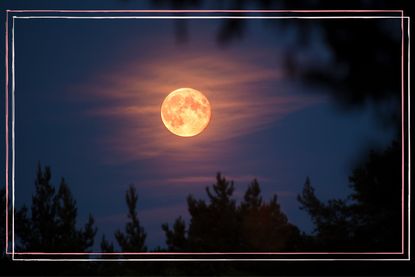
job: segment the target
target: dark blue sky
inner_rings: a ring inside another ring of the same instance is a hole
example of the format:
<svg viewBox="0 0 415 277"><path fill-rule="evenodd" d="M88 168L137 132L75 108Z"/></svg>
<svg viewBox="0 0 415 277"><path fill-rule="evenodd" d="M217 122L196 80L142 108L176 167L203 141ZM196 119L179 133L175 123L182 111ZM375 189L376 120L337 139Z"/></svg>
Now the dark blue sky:
<svg viewBox="0 0 415 277"><path fill-rule="evenodd" d="M299 210L296 198L308 176L321 199L346 196L348 192L347 179L355 163L368 148L386 146L392 138L392 132L380 125L370 104L355 111L341 111L322 90L332 88L311 88L292 78L283 66L284 51L293 43L291 31L270 32L269 27L260 20L250 21L245 38L227 47L221 47L215 40L221 20L188 20L189 36L186 43L176 41L174 20L146 20L140 19L122 20L16 19L15 26L16 71L16 207L30 203L34 187L35 170L37 161L52 167L53 181L56 186L61 176L66 177L78 205L79 223L83 224L89 212L95 217L99 232L96 239L99 243L102 233L111 238L114 230L124 227L127 210L123 195L129 184L136 184L139 196L138 208L140 219L148 234L147 243L150 249L165 243L160 224L170 222L180 215L188 218L185 199L189 193L204 198L204 188L213 183L216 172L220 171L236 182L236 197L240 199L252 178L258 177L263 196L267 201L275 192L290 221L306 231L311 231L311 224L305 213ZM202 91L212 103L212 121L204 133L194 138L186 139L175 137L165 129L159 116L160 103L168 93L180 87L191 87ZM317 62L330 62L329 49L317 39L313 49L303 52ZM124 8L117 1L111 8ZM279 28L278 22L272 28Z"/></svg>

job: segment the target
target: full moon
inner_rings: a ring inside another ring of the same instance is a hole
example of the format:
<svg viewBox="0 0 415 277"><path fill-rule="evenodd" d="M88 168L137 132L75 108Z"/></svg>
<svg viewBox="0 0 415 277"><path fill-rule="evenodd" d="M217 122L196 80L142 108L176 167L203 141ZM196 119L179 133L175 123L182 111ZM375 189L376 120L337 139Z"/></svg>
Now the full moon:
<svg viewBox="0 0 415 277"><path fill-rule="evenodd" d="M208 100L200 91L190 88L180 88L170 93L164 100L161 107L161 117L162 121L168 130L177 136L186 137L192 137L202 132L207 126L211 117L211 107Z"/></svg>

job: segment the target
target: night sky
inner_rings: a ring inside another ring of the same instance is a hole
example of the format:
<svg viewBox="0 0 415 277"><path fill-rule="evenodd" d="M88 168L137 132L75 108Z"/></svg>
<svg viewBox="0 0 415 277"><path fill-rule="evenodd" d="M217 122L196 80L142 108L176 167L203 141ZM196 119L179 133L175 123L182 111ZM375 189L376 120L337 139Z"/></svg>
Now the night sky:
<svg viewBox="0 0 415 277"><path fill-rule="evenodd" d="M90 20L52 19L17 19L15 23L16 71L16 207L31 203L37 161L52 167L53 184L58 185L60 177L65 177L77 202L79 215L78 223L83 225L90 212L95 218L98 229L96 249L103 233L112 240L114 230L124 228L127 211L124 194L130 184L134 184L138 192L138 215L147 233L147 245L151 248L164 245L164 235L161 229L161 223L171 223L180 215L188 219L186 199L188 193L205 199L205 187L215 183L215 174L220 171L228 178L235 181L235 197L240 200L252 178L258 178L264 199L269 200L275 192L289 220L308 233L313 229L307 214L298 208L297 195L301 192L305 179L309 176L318 196L323 199L346 196L349 192L347 179L355 163L369 146L384 147L390 143L394 133L380 124L371 105L352 111L342 111L324 91L331 88L311 87L292 77L283 64L285 50L295 45L295 33L277 20L271 25L263 20L250 20L243 38L225 47L216 41L221 19L187 20L188 36L184 42L177 37L175 20L169 19L112 19ZM171 91L183 87L190 87L201 91L212 104L212 119L205 131L196 137L184 138L173 135L164 126L160 117L160 107L163 100ZM316 63L329 63L332 57L328 46L316 35L312 46L302 55ZM104 8L124 8L118 1Z"/></svg>

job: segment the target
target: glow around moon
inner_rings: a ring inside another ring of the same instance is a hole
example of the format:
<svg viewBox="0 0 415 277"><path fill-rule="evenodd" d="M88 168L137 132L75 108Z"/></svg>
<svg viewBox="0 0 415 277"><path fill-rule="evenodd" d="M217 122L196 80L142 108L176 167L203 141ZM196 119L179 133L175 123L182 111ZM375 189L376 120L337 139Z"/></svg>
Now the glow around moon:
<svg viewBox="0 0 415 277"><path fill-rule="evenodd" d="M169 131L176 135L184 137L192 137L202 132L207 126L211 117L211 107L207 98L200 92L191 88L180 88L170 93L163 102L161 108L161 117L164 124Z"/></svg>

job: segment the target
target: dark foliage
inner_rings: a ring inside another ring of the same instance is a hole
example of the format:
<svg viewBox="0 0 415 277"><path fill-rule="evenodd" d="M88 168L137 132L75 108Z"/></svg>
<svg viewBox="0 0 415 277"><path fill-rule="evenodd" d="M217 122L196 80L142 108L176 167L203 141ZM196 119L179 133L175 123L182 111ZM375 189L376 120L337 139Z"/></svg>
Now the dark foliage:
<svg viewBox="0 0 415 277"><path fill-rule="evenodd" d="M49 167L42 168L39 163L35 181L35 193L32 197L31 211L29 215L27 207L21 208L16 214L16 233L20 241L19 250L24 251L57 252L86 252L93 246L94 238L97 230L94 226L94 220L91 215L83 228L78 229L76 225L77 215L77 211L76 202L73 198L68 186L63 178L57 191L51 183L51 171Z"/></svg>
<svg viewBox="0 0 415 277"><path fill-rule="evenodd" d="M310 241L317 249L315 250L334 251L342 251L349 250L350 246L354 250L351 244L352 227L350 211L350 207L346 205L345 201L338 199L329 200L327 203L324 203L317 198L315 194L314 189L311 185L309 177L308 179L307 177L302 194L297 197L301 205L301 209L304 209L311 217L315 227L315 236L310 237Z"/></svg>
<svg viewBox="0 0 415 277"><path fill-rule="evenodd" d="M141 226L138 218L136 209L138 197L135 188L131 185L126 192L126 201L128 208L128 217L130 221L126 223L125 230L125 234L119 230L115 232L115 237L123 253L124 252L144 252L148 249L145 245L146 234L142 226Z"/></svg>
<svg viewBox="0 0 415 277"><path fill-rule="evenodd" d="M104 235L102 238L100 246L102 252L107 254L101 255L101 259L112 259L127 258L131 259L136 258L143 258L143 256L138 254L132 254L139 252L146 252L147 248L145 244L146 237L147 235L140 223L137 212L138 195L134 186L130 185L125 194L125 198L128 209L128 221L125 225L125 231L118 230L113 234L121 251L119 252L129 253L131 255L109 254L118 252L115 248L112 242L109 242ZM157 272L157 267L151 267L147 264L143 263L133 263L113 262L111 263L100 264L97 268L99 275L120 275L118 274L126 275L135 275L138 273L143 273L147 274Z"/></svg>
<svg viewBox="0 0 415 277"><path fill-rule="evenodd" d="M295 43L286 46L284 55L279 58L285 59L285 69L293 79L311 85L327 88L320 91L329 95L342 109L349 110L362 108L369 102L375 102L375 110L381 123L389 127L399 123L399 105L401 74L401 47L400 34L390 32L391 25L398 31L400 27L400 19L388 21L383 20L346 20L309 20L305 22L301 20L267 21L272 28L267 28L271 36L280 36L282 32L289 31L289 36L294 35ZM242 10L247 9L256 10L353 10L357 9L368 10L383 10L387 9L396 10L404 9L406 14L411 10L408 1L397 1L379 0L365 1L359 0L337 1L295 1L289 0L273 1L267 0L249 1L243 0L225 1L219 5L210 1L196 0L152 0L153 4L157 7L164 7L172 9L207 9ZM242 39L250 36L249 21L242 19L228 19L222 19L216 34L216 39L219 46L229 46ZM326 52L332 54L329 62L314 59L312 53L306 60L303 55L312 49L312 45L317 42L327 47ZM176 29L179 40L186 41L188 35L186 25ZM245 15L241 12L229 14L234 16ZM316 32L322 36L315 36Z"/></svg>
<svg viewBox="0 0 415 277"><path fill-rule="evenodd" d="M188 199L188 206L191 217L188 228L181 216L176 220L171 230L166 223L162 227L166 235L167 250L176 252L219 251L228 252L251 251L255 252L270 251L400 251L401 234L400 223L401 218L400 145L394 142L391 147L382 152L371 152L366 161L356 168L350 177L350 184L353 191L349 198L343 199L333 199L326 202L319 200L308 178L298 199L303 209L309 213L315 225L315 231L313 235L300 234L297 227L289 223L286 215L282 212L275 194L268 203L263 200L259 183L255 178L249 185L239 206L233 197L234 184L219 173L216 177L216 183L211 187L206 188L207 200L197 199L190 195ZM25 250L37 246L48 251L86 251L91 247L96 230L92 219L81 229L76 228L77 206L64 179L57 190L50 184L51 173L48 167L43 170L39 165L35 182L36 192L32 197L31 217L24 208L16 213L16 229L19 239L20 249ZM116 274L157 273L163 275L197 275L201 270L208 274L216 274L221 271L230 274L253 272L248 266L242 270L234 266L202 264L188 267L170 264L162 268L150 263L138 264L119 263L95 265L91 263L74 267L63 265L60 272L66 274L85 272L104 274ZM129 221L126 225L125 232L116 231L116 239L123 251L146 252L145 242L146 234L140 224L136 209L138 197L135 189L131 185L126 194ZM114 246L103 235L101 244L102 252L114 252ZM50 228L57 233L47 232L43 228ZM3 203L5 193L3 188L1 192ZM8 259L3 259L2 263L9 263ZM40 237L34 238L30 231ZM45 238L45 232L50 236Z"/></svg>
<svg viewBox="0 0 415 277"><path fill-rule="evenodd" d="M101 251L105 253L114 253L115 251L113 244L106 239L105 235L103 235L102 238L100 245Z"/></svg>
<svg viewBox="0 0 415 277"><path fill-rule="evenodd" d="M238 228L236 214L236 206L235 201L232 197L234 186L233 181L229 182L219 174L216 175L216 184L212 185L213 193L208 186L206 190L209 200L208 204L202 200L197 200L191 195L187 198L188 208L191 218L188 232L188 236L190 248L194 251L220 251L231 252L238 249L238 243L237 234Z"/></svg>
<svg viewBox="0 0 415 277"><path fill-rule="evenodd" d="M287 216L283 213L277 200L277 195L273 196L269 203L263 202L260 193L260 186L255 178L248 188L238 210L238 214L240 221L240 241L241 249L245 251L276 251L292 251L298 249L300 242L300 233L297 227L288 222Z"/></svg>
<svg viewBox="0 0 415 277"><path fill-rule="evenodd" d="M247 190L243 201L238 206L232 196L234 189L234 183L217 173L216 182L211 188L206 188L209 201L199 200L190 195L187 200L189 212L191 217L187 232L184 220L178 217L171 230L166 223L162 227L166 235L166 243L170 251L177 251L184 250L196 252L210 252L277 251L291 251L297 248L301 240L298 228L288 222L286 215L281 211L276 195L267 203L263 201L260 195L260 188L257 180L253 180Z"/></svg>
<svg viewBox="0 0 415 277"><path fill-rule="evenodd" d="M302 208L311 216L315 226L315 233L314 242L320 250L329 251L347 250L358 251L400 251L402 235L401 230L401 198L400 145L394 141L391 147L380 153L372 151L367 161L355 169L350 177L350 185L353 191L348 199L334 199L324 203L317 198L308 178L307 179L302 193L298 198Z"/></svg>
<svg viewBox="0 0 415 277"><path fill-rule="evenodd" d="M166 237L166 244L168 248L168 251L173 252L183 252L187 250L188 248L187 235L185 222L182 217L178 217L180 218L177 218L173 226L172 230L169 229L168 224L164 224L163 223L162 228L165 233Z"/></svg>

